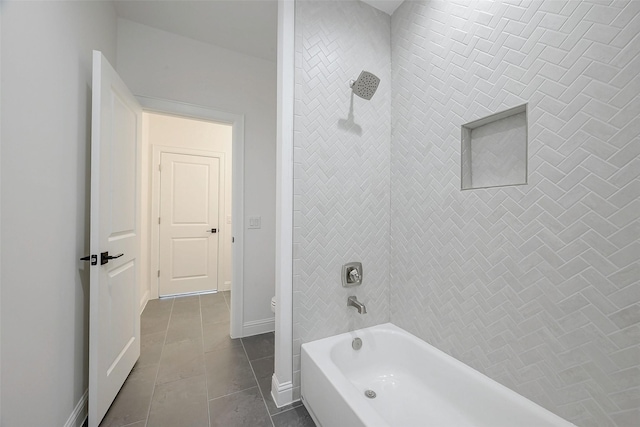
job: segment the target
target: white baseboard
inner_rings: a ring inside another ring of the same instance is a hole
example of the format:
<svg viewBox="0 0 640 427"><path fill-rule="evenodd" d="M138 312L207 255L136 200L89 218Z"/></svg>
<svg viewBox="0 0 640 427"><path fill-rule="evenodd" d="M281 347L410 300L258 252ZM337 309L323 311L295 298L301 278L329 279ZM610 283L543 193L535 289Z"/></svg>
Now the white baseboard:
<svg viewBox="0 0 640 427"><path fill-rule="evenodd" d="M87 389L76 406L68 419L64 425L64 427L81 427L87 418L88 414L88 389Z"/></svg>
<svg viewBox="0 0 640 427"><path fill-rule="evenodd" d="M286 405L293 403L293 383L290 381L280 384L274 372L272 378L272 383L271 392L272 398L277 407L280 408Z"/></svg>
<svg viewBox="0 0 640 427"><path fill-rule="evenodd" d="M148 289L142 297L140 303L140 315L143 312L150 298L150 292Z"/></svg>
<svg viewBox="0 0 640 427"><path fill-rule="evenodd" d="M266 319L255 321L245 322L243 325L242 337L246 337L260 334L275 331L275 318Z"/></svg>

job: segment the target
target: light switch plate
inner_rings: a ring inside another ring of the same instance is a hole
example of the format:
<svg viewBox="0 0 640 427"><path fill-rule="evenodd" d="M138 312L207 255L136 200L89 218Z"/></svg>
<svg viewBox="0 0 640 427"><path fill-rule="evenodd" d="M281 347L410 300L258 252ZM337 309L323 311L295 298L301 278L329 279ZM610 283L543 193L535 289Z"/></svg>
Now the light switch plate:
<svg viewBox="0 0 640 427"><path fill-rule="evenodd" d="M249 217L249 224L248 228L251 229L260 229L261 227L261 217L259 216L251 216L253 217Z"/></svg>

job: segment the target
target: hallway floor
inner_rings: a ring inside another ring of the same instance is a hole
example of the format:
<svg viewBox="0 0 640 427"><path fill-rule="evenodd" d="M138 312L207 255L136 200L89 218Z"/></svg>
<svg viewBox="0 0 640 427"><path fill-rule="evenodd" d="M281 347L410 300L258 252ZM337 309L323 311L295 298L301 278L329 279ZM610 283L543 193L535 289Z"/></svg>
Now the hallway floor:
<svg viewBox="0 0 640 427"><path fill-rule="evenodd" d="M300 402L278 409L271 399L270 391L274 362L274 333L233 340L229 338L229 292L222 293L172 298L149 301L141 317L141 356L100 425L104 427L232 427L257 426L274 427L290 426L315 427L312 419Z"/></svg>

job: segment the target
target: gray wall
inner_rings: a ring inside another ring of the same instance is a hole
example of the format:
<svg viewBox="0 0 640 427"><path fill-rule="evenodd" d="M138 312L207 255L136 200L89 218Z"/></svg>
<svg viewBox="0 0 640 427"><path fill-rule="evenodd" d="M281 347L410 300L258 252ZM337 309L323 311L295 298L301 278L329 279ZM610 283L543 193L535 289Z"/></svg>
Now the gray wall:
<svg viewBox="0 0 640 427"><path fill-rule="evenodd" d="M392 17L392 86L391 237L391 321L579 426L631 426L637 421L640 349L639 220L640 74L640 2L537 1L497 2L405 2ZM529 185L460 192L460 125L524 102L529 102Z"/></svg>
<svg viewBox="0 0 640 427"><path fill-rule="evenodd" d="M311 2L301 1L296 3L296 79L294 137L294 310L294 394L299 397L299 356L301 343L388 321L389 233L390 91L390 17L361 2ZM377 92L371 101L353 97L352 117L349 121L351 97L350 80L356 78L363 69L374 73L382 79ZM342 288L340 276L342 264L350 261L362 261L364 270L364 284L357 288ZM367 307L369 314L361 315L346 306L347 296L355 294Z"/></svg>
<svg viewBox="0 0 640 427"><path fill-rule="evenodd" d="M2 364L2 426L63 426L88 387L88 268L78 259L88 252L88 229L89 163L92 49L101 50L114 64L116 45L116 18L112 3L103 2L3 2L1 6L2 32L1 164L2 304L1 308Z"/></svg>

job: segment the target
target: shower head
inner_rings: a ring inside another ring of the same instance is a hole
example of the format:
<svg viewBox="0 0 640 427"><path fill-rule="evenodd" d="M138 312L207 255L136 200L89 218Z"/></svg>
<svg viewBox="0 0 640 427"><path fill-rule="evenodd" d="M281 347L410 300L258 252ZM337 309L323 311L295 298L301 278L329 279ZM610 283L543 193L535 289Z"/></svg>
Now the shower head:
<svg viewBox="0 0 640 427"><path fill-rule="evenodd" d="M362 71L357 80L351 82L351 87L354 93L363 99L370 100L376 91L380 82L380 79L372 73L366 71Z"/></svg>

